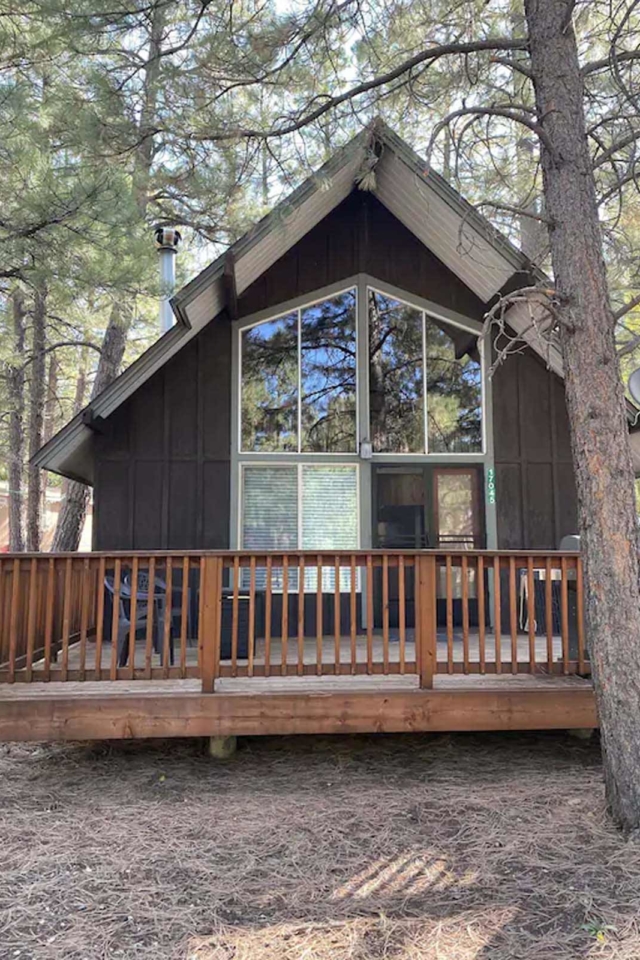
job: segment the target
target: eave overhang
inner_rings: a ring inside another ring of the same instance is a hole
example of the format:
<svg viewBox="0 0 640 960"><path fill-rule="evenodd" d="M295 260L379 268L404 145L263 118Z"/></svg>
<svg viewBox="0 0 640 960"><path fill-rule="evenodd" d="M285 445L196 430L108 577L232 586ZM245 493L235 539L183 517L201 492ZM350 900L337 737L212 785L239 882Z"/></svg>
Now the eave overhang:
<svg viewBox="0 0 640 960"><path fill-rule="evenodd" d="M373 171L367 183L375 197L484 302L490 304L519 274L535 280L547 279L529 260L434 171L430 170L413 150L381 121L377 119L342 148L319 170L174 296L171 302L178 324L165 334L37 453L32 461L36 466L89 483L93 482L92 430L88 424L95 418L105 419L223 310L233 313L238 299L246 289L344 200L360 183L363 170ZM511 326L540 354L539 338L532 334L530 313L518 305L510 308L506 317ZM562 376L562 364L557 348L546 349L545 361Z"/></svg>

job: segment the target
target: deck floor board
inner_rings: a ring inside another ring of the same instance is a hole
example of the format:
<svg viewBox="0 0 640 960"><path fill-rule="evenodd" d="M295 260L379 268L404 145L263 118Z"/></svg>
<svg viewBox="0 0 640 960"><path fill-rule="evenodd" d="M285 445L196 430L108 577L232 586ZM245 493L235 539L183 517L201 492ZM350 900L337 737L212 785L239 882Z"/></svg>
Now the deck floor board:
<svg viewBox="0 0 640 960"><path fill-rule="evenodd" d="M335 661L335 639L331 636L322 640L322 663L326 669ZM303 662L310 665L317 663L317 638L304 638ZM469 638L469 663L476 664L481 661L478 632L471 632ZM270 665L275 669L282 663L282 640L274 637L271 641ZM526 635L518 635L517 654L518 663L529 663L529 641ZM493 665L496 660L496 639L493 633L487 633L485 641L485 661ZM536 636L535 651L536 663L544 665L547 661L546 636ZM367 635L359 635L356 639L356 663L367 663ZM447 663L447 636L439 631L437 645L437 663ZM511 665L511 638L503 635L499 640L503 664ZM351 638L342 636L340 643L340 662L345 664L351 661ZM407 663L415 663L415 646L413 631L407 631L405 659ZM454 663L462 663L464 653L462 635L457 633L454 637L453 657ZM196 641L190 641L186 649L186 666L196 666L198 661L198 650ZM298 656L297 639L290 636L287 645L286 663L295 664ZM77 669L80 665L80 645L76 643L69 648L69 670ZM381 636L373 635L373 662L383 663L383 645ZM135 646L135 667L141 669L145 662L145 642L138 639ZM260 666L265 664L265 642L260 637L256 642L254 665ZM398 664L400 659L400 645L393 637L389 645L389 663ZM556 635L553 639L553 657L555 662L562 661L562 641ZM95 663L95 643L89 643L86 655L86 668L92 670ZM103 646L102 659L103 668L110 662L111 645L107 643ZM154 652L152 658L152 667L161 666L160 656ZM179 662L179 644L175 641L175 662ZM34 671L42 670L43 665L41 660L34 665ZM238 658L238 664L247 664L246 659ZM231 660L225 659L223 663L228 664Z"/></svg>

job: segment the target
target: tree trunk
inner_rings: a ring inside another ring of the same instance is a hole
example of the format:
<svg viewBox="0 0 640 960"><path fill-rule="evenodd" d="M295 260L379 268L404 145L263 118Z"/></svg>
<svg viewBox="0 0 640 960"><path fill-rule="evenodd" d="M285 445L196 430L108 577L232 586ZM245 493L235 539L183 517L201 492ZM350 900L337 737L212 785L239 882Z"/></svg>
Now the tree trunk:
<svg viewBox="0 0 640 960"><path fill-rule="evenodd" d="M45 287L39 287L35 290L32 329L32 353L30 367L29 413L29 456L30 460L40 448L43 442L44 409L46 390L46 303L47 293ZM42 478L41 470L30 462L28 466L27 510L27 549L35 553L41 549L41 512Z"/></svg>
<svg viewBox="0 0 640 960"><path fill-rule="evenodd" d="M44 422L43 443L47 443L53 436L56 418L56 413L58 401L58 383L59 363L55 351L51 351L49 359L49 367L47 379L46 398L44 412Z"/></svg>
<svg viewBox="0 0 640 960"><path fill-rule="evenodd" d="M168 6L167 0L156 0L153 10L149 36L149 45L147 61L145 66L141 113L138 130L139 140L134 160L133 179L133 196L142 219L145 215L148 207L149 180L155 149L153 126L156 119L160 72L162 61L162 46ZM89 499L89 487L76 481L69 481L57 523L53 543L53 551L74 551L78 549ZM92 399L100 394L119 374L125 350L128 325L123 319L122 305L118 304L113 307L101 348L101 354L97 373L92 392Z"/></svg>
<svg viewBox="0 0 640 960"><path fill-rule="evenodd" d="M56 410L58 399L58 381L59 363L54 349L49 355L49 360L46 384L46 392L44 410L43 435L43 444L47 443L53 435L56 416ZM48 490L51 478L49 474L45 473L43 479L41 508L44 526L47 526L47 506Z"/></svg>
<svg viewBox="0 0 640 960"><path fill-rule="evenodd" d="M575 37L571 23L573 0L525 0L537 110L545 135L540 144L547 214L551 221L550 240L557 295L567 399L585 569L586 621L602 735L607 798L614 819L626 829L640 828L640 603L634 486L623 391L614 340L614 322L609 302L594 183L585 129L582 84Z"/></svg>
<svg viewBox="0 0 640 960"><path fill-rule="evenodd" d="M20 288L15 288L11 296L14 334L13 355L14 360L7 377L10 405L8 435L9 532L9 549L13 552L24 551L23 512L24 433L25 337L25 319L24 298Z"/></svg>
<svg viewBox="0 0 640 960"><path fill-rule="evenodd" d="M85 520L90 490L88 486L77 481L68 481L65 488L65 494L56 526L52 547L53 551L74 551L78 549ZM123 321L119 305L114 305L103 341L99 363L92 391L92 399L99 395L119 374L126 346L127 324Z"/></svg>
<svg viewBox="0 0 640 960"><path fill-rule="evenodd" d="M156 140L153 131L156 121L160 71L162 63L162 46L168 5L167 0L156 0L153 10L150 28L148 55L144 71L144 80L141 99L142 104L138 132L138 147L135 155L134 172L134 197L142 217L147 213L149 178L156 146Z"/></svg>

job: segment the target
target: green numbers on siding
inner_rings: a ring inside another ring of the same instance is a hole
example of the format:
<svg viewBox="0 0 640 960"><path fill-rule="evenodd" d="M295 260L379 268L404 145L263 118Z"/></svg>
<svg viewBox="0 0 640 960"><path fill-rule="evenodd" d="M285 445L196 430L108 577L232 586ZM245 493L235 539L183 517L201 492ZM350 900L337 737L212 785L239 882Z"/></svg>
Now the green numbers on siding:
<svg viewBox="0 0 640 960"><path fill-rule="evenodd" d="M487 500L488 504L493 505L496 503L495 471L493 467L489 467L486 474L486 478Z"/></svg>

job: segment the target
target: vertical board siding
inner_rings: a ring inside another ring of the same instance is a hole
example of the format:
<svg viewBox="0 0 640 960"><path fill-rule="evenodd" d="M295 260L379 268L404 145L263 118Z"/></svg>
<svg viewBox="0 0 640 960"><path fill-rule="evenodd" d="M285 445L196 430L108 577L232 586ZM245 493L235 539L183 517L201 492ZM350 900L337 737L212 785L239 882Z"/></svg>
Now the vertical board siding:
<svg viewBox="0 0 640 960"><path fill-rule="evenodd" d="M521 354L509 356L498 368L492 380L498 538L498 549L557 549L563 536L577 532L577 506L563 383L530 349Z"/></svg>
<svg viewBox="0 0 640 960"><path fill-rule="evenodd" d="M104 435L96 436L95 504L96 511L94 548L100 550L123 549L220 549L228 547L231 402L231 325L223 316L210 325L171 360L118 410Z"/></svg>
<svg viewBox="0 0 640 960"><path fill-rule="evenodd" d="M108 419L103 434L95 434L95 549L220 549L229 547L232 324L222 312ZM499 548L556 548L562 535L576 531L575 495L562 382L530 351L507 359L492 378ZM372 195L355 191L239 297L238 316L245 317L361 272L481 321L487 307Z"/></svg>

